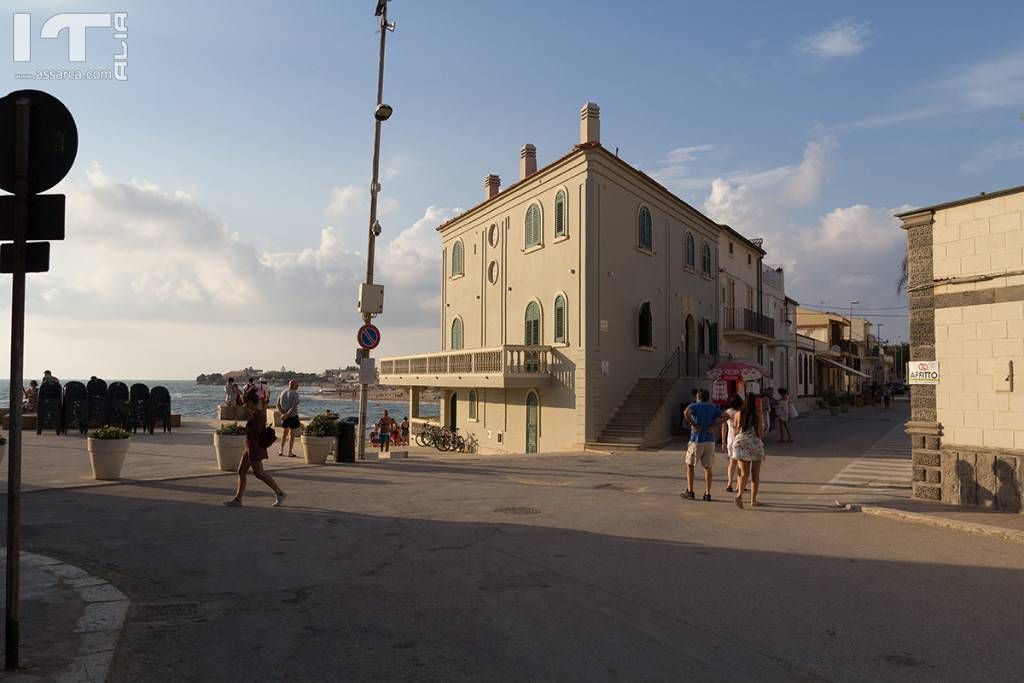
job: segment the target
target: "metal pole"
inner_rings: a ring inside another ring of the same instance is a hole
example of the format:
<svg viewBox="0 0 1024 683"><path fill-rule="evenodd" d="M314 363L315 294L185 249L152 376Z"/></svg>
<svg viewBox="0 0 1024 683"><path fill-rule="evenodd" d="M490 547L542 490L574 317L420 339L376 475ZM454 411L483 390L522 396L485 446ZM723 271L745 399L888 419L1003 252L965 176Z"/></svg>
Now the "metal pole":
<svg viewBox="0 0 1024 683"><path fill-rule="evenodd" d="M20 508L24 322L27 215L28 197L29 123L30 102L28 98L20 98L16 101L15 186L15 258L12 287L10 408L7 509L5 623L5 669L10 671L19 667L20 620L19 598L20 582Z"/></svg>
<svg viewBox="0 0 1024 683"><path fill-rule="evenodd" d="M374 226L376 222L379 172L380 142L382 121L375 116L374 147L372 167L372 180L370 188L370 212L368 228L367 267L365 283L373 284L375 239ZM365 456L365 444L367 409L367 383L361 382L359 394L359 421L357 427L357 459L362 460ZM387 32L389 28L387 17L387 2L383 2L380 18L381 29L377 94L376 105L382 104L385 46ZM372 317L370 313L363 313L364 324L369 324ZM364 357L369 358L369 350Z"/></svg>

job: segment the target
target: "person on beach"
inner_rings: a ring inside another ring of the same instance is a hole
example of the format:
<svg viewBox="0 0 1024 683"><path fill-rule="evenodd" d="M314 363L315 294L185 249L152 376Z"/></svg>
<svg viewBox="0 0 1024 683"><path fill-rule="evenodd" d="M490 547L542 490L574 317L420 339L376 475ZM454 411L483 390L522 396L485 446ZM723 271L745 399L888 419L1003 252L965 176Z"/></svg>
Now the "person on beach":
<svg viewBox="0 0 1024 683"><path fill-rule="evenodd" d="M734 451L734 442L736 434L735 424L733 419L740 411L744 400L734 393L729 400L728 407L724 412L724 420L722 426L722 443L728 456L727 473L727 484L726 491L730 493L734 492L733 483L737 476L738 466Z"/></svg>
<svg viewBox="0 0 1024 683"><path fill-rule="evenodd" d="M791 414L793 410L788 393L788 389L780 387L779 392L780 398L777 403L777 418L779 429L779 443L792 443L793 441L789 425Z"/></svg>
<svg viewBox="0 0 1024 683"><path fill-rule="evenodd" d="M225 405L230 406L237 406L243 404L242 394L233 377L229 377L225 386Z"/></svg>
<svg viewBox="0 0 1024 683"><path fill-rule="evenodd" d="M269 391L267 385L267 380L261 377L256 387L257 395L260 401L261 407L265 410L267 405L269 402Z"/></svg>
<svg viewBox="0 0 1024 683"><path fill-rule="evenodd" d="M52 375L51 370L45 370L43 374L42 383L45 384L61 384L58 378Z"/></svg>
<svg viewBox="0 0 1024 683"><path fill-rule="evenodd" d="M247 448L238 469L238 479L236 495L222 504L231 507L241 506L247 483L247 472L252 469L254 476L262 481L275 492L275 500L272 506L279 507L283 504L286 494L277 484L275 480L264 470L263 461L268 458L267 448L260 445L260 436L266 427L266 411L260 409L258 396L254 390L243 395L243 404L250 415L246 424L246 442Z"/></svg>
<svg viewBox="0 0 1024 683"><path fill-rule="evenodd" d="M409 444L409 420L407 416L403 418L400 427L401 445L408 446Z"/></svg>
<svg viewBox="0 0 1024 683"><path fill-rule="evenodd" d="M298 391L299 385L296 380L291 380L286 389L281 392L277 402L277 408L283 419L282 425L283 429L280 448L278 455L284 457L285 440L288 439L288 450L287 457L297 457L293 452L295 438L300 427L299 406L301 399Z"/></svg>
<svg viewBox="0 0 1024 683"><path fill-rule="evenodd" d="M252 377L248 377L246 383L242 389L242 394L243 396L250 391L256 391L256 387L254 379Z"/></svg>
<svg viewBox="0 0 1024 683"><path fill-rule="evenodd" d="M705 389L698 389L697 401L687 406L684 412L684 418L691 428L690 439L685 458L687 489L679 495L685 499L695 499L693 487L695 466L699 461L704 470L705 490L703 501L711 501L712 470L715 450L716 432L721 423L722 414L720 408L709 402L710 392Z"/></svg>
<svg viewBox="0 0 1024 683"><path fill-rule="evenodd" d="M392 432L394 428L394 421L389 415L389 413L386 409L378 422L379 437L378 435L380 452L390 452L389 448L391 439Z"/></svg>
<svg viewBox="0 0 1024 683"><path fill-rule="evenodd" d="M733 446L740 471L735 499L735 503L741 510L743 506L742 494L749 480L751 495L750 505L756 508L759 489L761 466L765 457L764 443L763 441L765 432L763 414L757 403L756 397L752 394L747 396L739 413L733 417L736 433Z"/></svg>
<svg viewBox="0 0 1024 683"><path fill-rule="evenodd" d="M38 392L39 394L38 383L36 380L31 380L29 388L24 391L23 410L25 412L36 412L38 403Z"/></svg>

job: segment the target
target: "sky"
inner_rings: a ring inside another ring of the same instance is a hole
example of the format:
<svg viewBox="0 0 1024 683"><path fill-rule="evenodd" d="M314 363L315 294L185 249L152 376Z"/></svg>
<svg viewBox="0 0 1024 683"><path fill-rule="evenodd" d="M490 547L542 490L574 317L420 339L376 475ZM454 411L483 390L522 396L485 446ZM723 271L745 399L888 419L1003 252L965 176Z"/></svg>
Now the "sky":
<svg viewBox="0 0 1024 683"><path fill-rule="evenodd" d="M787 293L805 305L847 310L850 299L892 339L907 338L906 301L894 288L906 242L894 212L1024 184L1024 6L1019 3L831 2L750 3L436 0L392 0L389 11L398 28L388 36L384 98L396 111L383 128L381 212L376 277L386 288L380 356L433 351L439 348L440 245L435 226L480 201L484 176L496 172L508 185L517 178L520 147L533 142L541 166L561 156L578 140L578 108L589 100L601 106L602 142L710 217L766 241L766 262L786 268ZM62 377L186 378L250 365L311 371L351 364L355 350L356 289L364 274L379 34L371 0L320 2L68 0L60 3L22 0L17 10L31 13L31 60L13 62L13 10L0 11L0 61L10 89L43 88L65 101L77 120L80 144L74 170L53 192L67 193L67 240L52 246L51 272L28 277L26 376L50 369ZM107 28L88 29L85 63L69 63L67 31L53 40L40 37L43 23L58 12L127 13L127 80L18 80L15 75L49 69L109 69L123 48ZM1 315L9 316L10 280L0 284Z"/></svg>

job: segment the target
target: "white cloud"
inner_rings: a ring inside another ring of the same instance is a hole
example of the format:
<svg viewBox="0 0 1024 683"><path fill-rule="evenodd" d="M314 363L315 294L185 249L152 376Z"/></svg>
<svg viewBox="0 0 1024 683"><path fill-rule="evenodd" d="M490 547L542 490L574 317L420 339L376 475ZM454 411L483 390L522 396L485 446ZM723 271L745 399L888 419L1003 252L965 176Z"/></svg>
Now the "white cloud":
<svg viewBox="0 0 1024 683"><path fill-rule="evenodd" d="M1024 158L1024 139L1005 139L984 145L975 150L962 166L965 173L981 173L1001 162L1020 159Z"/></svg>
<svg viewBox="0 0 1024 683"><path fill-rule="evenodd" d="M353 217L363 206L364 195L362 191L352 185L337 187L333 189L327 206L324 211L326 216L333 219Z"/></svg>
<svg viewBox="0 0 1024 683"><path fill-rule="evenodd" d="M868 21L861 22L849 17L835 22L826 29L804 39L800 44L800 52L825 59L856 56L862 52L867 46L870 29Z"/></svg>
<svg viewBox="0 0 1024 683"><path fill-rule="evenodd" d="M278 331L287 338L291 329L346 329L352 334L360 322L355 306L357 287L365 275L364 243L346 244L345 235L353 232L330 226L309 230L307 246L291 251L261 249L193 199L192 193L167 191L145 181L119 182L94 163L80 181L67 183L68 241L53 245L52 272L31 277L28 306L30 313L44 320L58 320L65 324L109 325L118 329L159 325L202 331L198 336L178 338L197 358L226 338L238 340L237 329L264 324L268 336L259 343L277 347ZM440 287L438 277L440 242L432 228L454 215L454 211L430 206L414 224L378 241L376 281L386 286L388 307L380 320L423 332L423 338L433 341L436 317L430 309ZM58 354L59 343L36 338L31 342ZM323 368L330 365L337 349L321 349ZM289 235L289 243L302 245L304 236L300 227ZM280 351L277 363L293 364L288 352ZM213 366L198 363L184 369L186 374Z"/></svg>
<svg viewBox="0 0 1024 683"><path fill-rule="evenodd" d="M965 67L948 78L942 80L939 85L940 89L957 94L963 103L974 108L986 108L1024 104L1024 50L1018 50L997 58Z"/></svg>

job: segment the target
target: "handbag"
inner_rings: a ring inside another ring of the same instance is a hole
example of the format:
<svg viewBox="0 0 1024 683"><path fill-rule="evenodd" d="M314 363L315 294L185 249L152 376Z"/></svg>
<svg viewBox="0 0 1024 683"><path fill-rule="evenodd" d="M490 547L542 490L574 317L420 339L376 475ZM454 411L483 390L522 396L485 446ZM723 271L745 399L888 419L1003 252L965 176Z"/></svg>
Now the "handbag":
<svg viewBox="0 0 1024 683"><path fill-rule="evenodd" d="M258 442L261 448L269 448L277 439L276 432L273 428L268 426L260 431L258 437Z"/></svg>
<svg viewBox="0 0 1024 683"><path fill-rule="evenodd" d="M798 418L799 414L793 403L789 403L789 418Z"/></svg>

